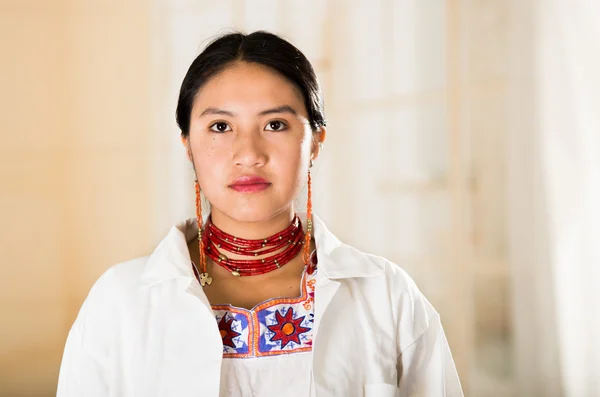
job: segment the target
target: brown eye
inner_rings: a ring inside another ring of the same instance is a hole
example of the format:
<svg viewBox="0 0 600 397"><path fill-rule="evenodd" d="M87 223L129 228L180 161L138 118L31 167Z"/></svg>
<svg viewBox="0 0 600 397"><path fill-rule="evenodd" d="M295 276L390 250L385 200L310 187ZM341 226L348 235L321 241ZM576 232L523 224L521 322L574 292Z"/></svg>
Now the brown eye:
<svg viewBox="0 0 600 397"><path fill-rule="evenodd" d="M286 129L287 125L283 122L279 120L275 120L271 121L267 124L266 129L270 131L282 131Z"/></svg>
<svg viewBox="0 0 600 397"><path fill-rule="evenodd" d="M231 129L227 123L223 122L217 122L213 124L212 124L210 128L211 131L217 132L221 133L229 131Z"/></svg>

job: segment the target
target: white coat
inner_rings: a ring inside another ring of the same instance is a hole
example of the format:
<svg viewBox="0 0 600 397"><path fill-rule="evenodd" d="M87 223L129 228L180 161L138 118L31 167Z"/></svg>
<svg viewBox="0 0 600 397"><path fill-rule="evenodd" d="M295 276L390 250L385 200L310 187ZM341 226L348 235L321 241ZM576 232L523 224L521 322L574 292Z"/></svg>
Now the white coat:
<svg viewBox="0 0 600 397"><path fill-rule="evenodd" d="M89 293L68 336L59 376L58 397L219 397L222 348L220 333L210 305L191 268L185 233L193 231L195 219L191 218L173 227L152 255L113 266L100 277ZM398 266L383 258L363 253L339 241L317 217L313 216L314 232L318 261L315 301L312 388L312 397L390 397L394 396L429 397L458 397L463 395L457 374L438 314L418 289L410 277Z"/></svg>

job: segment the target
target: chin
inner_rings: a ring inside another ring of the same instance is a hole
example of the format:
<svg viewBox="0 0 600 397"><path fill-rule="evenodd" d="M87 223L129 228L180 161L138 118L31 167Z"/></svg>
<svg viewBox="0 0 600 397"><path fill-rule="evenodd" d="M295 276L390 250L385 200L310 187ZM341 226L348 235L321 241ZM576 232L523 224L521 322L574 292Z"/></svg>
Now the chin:
<svg viewBox="0 0 600 397"><path fill-rule="evenodd" d="M272 217L276 213L272 209L262 206L248 206L247 204L244 206L240 205L231 207L228 209L221 212L228 217L235 221L240 222L245 222L250 223L263 221Z"/></svg>
<svg viewBox="0 0 600 397"><path fill-rule="evenodd" d="M245 202L230 206L228 210L224 208L221 212L230 218L238 222L245 222L250 223L266 221L278 215L286 212L290 207L290 205L276 205L272 202L268 203L265 202L261 203L251 203Z"/></svg>

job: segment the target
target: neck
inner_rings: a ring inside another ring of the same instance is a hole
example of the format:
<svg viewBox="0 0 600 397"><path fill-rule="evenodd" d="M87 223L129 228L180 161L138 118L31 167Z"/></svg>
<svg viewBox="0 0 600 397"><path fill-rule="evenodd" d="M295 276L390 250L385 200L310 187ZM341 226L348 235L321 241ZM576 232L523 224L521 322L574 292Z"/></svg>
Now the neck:
<svg viewBox="0 0 600 397"><path fill-rule="evenodd" d="M287 228L291 224L295 213L292 205L266 219L258 220L246 221L235 219L215 209L211 211L211 218L214 225L224 232L243 239L260 239L267 238Z"/></svg>

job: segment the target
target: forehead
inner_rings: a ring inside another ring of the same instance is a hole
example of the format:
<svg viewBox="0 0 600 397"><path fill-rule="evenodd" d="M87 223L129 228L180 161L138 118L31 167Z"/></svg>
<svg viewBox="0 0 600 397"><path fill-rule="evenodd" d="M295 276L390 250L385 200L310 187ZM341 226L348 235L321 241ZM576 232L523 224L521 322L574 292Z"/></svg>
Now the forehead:
<svg viewBox="0 0 600 397"><path fill-rule="evenodd" d="M238 113L251 112L257 113L265 109L285 105L291 106L300 114L306 115L306 110L301 92L294 84L272 69L258 64L241 62L228 67L211 78L201 87L194 100L193 113L200 111L208 107L214 107Z"/></svg>

